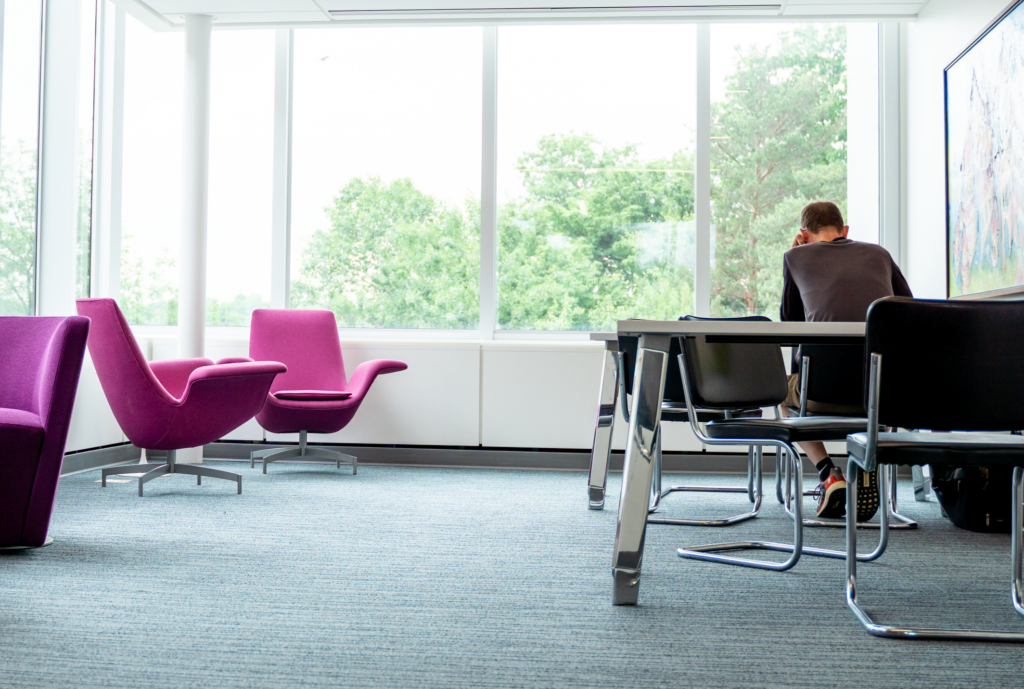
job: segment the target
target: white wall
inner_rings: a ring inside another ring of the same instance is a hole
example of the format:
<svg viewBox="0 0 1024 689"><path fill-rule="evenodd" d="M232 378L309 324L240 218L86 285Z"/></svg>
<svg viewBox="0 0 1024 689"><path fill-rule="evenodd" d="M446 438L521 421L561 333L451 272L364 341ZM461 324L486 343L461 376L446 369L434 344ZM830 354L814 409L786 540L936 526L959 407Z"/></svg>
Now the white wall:
<svg viewBox="0 0 1024 689"><path fill-rule="evenodd" d="M904 227L906 252L903 266L915 296L923 298L946 298L946 254L944 106L943 70L989 22L1007 6L1009 0L930 0L916 21L907 23L901 48L901 58L903 62L905 173Z"/></svg>
<svg viewBox="0 0 1024 689"><path fill-rule="evenodd" d="M351 425L336 434L310 436L311 442L556 449L590 449L593 439L604 344L581 341L566 343L510 342L394 342L343 342L343 350L348 374L361 362L379 358L406 360L409 370L377 378ZM76 451L125 441L113 418L88 356L81 379L67 450ZM175 358L177 343L171 333L154 335L143 330L138 337L141 350L151 361ZM237 338L207 339L205 353L211 359L248 355L247 332L240 330ZM699 451L702 447L685 424L666 424L664 448L670 451ZM297 435L266 434L253 419L226 437L231 440L297 441ZM627 426L619 415L612 446L623 450Z"/></svg>

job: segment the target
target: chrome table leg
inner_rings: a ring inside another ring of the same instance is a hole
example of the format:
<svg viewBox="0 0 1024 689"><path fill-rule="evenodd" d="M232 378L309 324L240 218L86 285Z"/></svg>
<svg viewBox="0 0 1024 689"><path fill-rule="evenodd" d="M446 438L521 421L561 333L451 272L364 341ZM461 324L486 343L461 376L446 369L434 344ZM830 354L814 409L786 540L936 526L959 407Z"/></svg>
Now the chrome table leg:
<svg viewBox="0 0 1024 689"><path fill-rule="evenodd" d="M671 337L656 335L643 335L640 339L636 362L630 419L612 564L613 586L612 602L616 605L636 605L638 598L643 552L654 465L656 434L660 420Z"/></svg>
<svg viewBox="0 0 1024 689"><path fill-rule="evenodd" d="M604 506L608 469L610 458L612 437L615 419L618 390L617 342L607 342L603 365L596 424L588 480L588 507L592 510L601 510Z"/></svg>

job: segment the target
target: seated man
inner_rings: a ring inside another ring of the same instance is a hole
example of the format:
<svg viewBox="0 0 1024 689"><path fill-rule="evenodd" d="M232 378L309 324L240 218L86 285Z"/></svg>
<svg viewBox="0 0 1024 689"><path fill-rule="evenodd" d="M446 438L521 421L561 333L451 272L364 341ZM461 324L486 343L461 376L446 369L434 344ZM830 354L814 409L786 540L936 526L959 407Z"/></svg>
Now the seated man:
<svg viewBox="0 0 1024 689"><path fill-rule="evenodd" d="M865 322L868 308L875 300L890 296L913 296L907 282L887 251L879 245L853 241L847 238L848 231L838 207L831 202L816 202L807 205L802 211L800 231L784 256L783 270L784 282L780 316L783 321L822 321ZM819 518L837 518L845 516L846 483L840 469L834 465L822 442L801 443L801 448L814 463L821 481L817 493ZM873 516L879 504L876 473L862 472L858 492L858 521L865 521ZM861 410L838 405L808 402L808 410L818 414L859 415ZM789 375L789 394L783 407L799 407L798 374Z"/></svg>

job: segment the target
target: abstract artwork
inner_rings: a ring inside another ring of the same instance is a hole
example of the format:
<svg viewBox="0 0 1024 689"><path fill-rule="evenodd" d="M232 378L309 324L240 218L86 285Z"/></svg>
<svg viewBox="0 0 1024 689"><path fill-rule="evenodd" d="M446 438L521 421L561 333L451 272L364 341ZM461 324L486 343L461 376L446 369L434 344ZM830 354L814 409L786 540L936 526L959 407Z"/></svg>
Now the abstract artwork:
<svg viewBox="0 0 1024 689"><path fill-rule="evenodd" d="M1018 4L1011 8L945 70L946 106L948 296L953 297L1024 285L1024 107L1024 5Z"/></svg>

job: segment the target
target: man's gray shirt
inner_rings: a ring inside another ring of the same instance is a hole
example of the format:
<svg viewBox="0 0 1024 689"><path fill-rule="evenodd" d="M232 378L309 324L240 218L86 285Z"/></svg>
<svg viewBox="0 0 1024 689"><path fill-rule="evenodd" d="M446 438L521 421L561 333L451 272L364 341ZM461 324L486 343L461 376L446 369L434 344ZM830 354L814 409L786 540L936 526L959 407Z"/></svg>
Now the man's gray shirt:
<svg viewBox="0 0 1024 689"><path fill-rule="evenodd" d="M887 250L878 245L854 241L841 237L831 241L820 241L791 248L784 256L784 284L780 313L782 321L835 322L865 322L868 307L876 300L888 296L912 296L909 286Z"/></svg>

